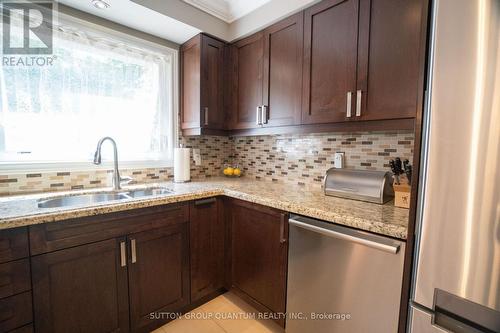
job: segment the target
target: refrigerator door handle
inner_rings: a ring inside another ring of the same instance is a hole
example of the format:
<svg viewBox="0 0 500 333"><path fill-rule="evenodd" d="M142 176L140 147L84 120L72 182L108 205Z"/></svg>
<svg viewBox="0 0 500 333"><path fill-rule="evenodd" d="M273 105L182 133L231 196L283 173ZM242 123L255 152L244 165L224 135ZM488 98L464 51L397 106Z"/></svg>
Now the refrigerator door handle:
<svg viewBox="0 0 500 333"><path fill-rule="evenodd" d="M323 228L307 223L302 222L292 218L289 219L289 224L311 231L315 232L331 237L348 241L364 245L373 248L386 252L394 254L398 253L400 246L399 244L395 243L392 245L382 243L359 236L352 235L338 231Z"/></svg>
<svg viewBox="0 0 500 333"><path fill-rule="evenodd" d="M500 332L500 312L494 310L485 306L457 296L440 289L436 288L434 292L434 323L438 326L449 330L453 332L463 332L465 327L467 332Z"/></svg>

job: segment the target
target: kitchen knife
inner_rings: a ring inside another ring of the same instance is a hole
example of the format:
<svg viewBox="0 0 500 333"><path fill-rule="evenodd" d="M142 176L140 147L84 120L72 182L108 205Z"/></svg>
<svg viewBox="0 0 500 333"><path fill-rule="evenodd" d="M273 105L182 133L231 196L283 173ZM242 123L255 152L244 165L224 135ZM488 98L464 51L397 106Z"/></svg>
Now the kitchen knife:
<svg viewBox="0 0 500 333"><path fill-rule="evenodd" d="M399 175L403 173L402 163L400 158L398 157L396 157L394 161L395 162L395 166L397 174Z"/></svg>
<svg viewBox="0 0 500 333"><path fill-rule="evenodd" d="M401 184L400 183L399 177L399 173L396 166L396 162L394 160L390 160L389 163L392 172L394 176L396 186L397 185Z"/></svg>
<svg viewBox="0 0 500 333"><path fill-rule="evenodd" d="M404 168L407 178L409 186L411 183L412 171L412 167L409 163L409 160L407 159L403 161L403 164Z"/></svg>

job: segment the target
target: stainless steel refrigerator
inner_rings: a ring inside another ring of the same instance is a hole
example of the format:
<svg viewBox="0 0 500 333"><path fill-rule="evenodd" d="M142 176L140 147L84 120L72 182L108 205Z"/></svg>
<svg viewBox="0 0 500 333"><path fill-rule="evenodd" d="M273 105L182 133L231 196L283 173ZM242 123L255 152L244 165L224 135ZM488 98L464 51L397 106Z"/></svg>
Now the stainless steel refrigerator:
<svg viewBox="0 0 500 333"><path fill-rule="evenodd" d="M435 0L432 9L427 103L424 114L423 144L416 231L417 244L410 311L409 331L415 333L440 332L500 332L500 0Z"/></svg>

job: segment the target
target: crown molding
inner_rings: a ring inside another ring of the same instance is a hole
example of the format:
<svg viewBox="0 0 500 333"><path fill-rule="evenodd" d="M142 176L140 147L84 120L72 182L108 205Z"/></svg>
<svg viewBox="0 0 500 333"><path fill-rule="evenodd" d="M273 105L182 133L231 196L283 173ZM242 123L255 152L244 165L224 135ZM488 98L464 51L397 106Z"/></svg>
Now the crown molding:
<svg viewBox="0 0 500 333"><path fill-rule="evenodd" d="M231 23L236 20L249 13L271 0L256 0L252 1L240 0L181 0L186 3L222 20L227 23Z"/></svg>

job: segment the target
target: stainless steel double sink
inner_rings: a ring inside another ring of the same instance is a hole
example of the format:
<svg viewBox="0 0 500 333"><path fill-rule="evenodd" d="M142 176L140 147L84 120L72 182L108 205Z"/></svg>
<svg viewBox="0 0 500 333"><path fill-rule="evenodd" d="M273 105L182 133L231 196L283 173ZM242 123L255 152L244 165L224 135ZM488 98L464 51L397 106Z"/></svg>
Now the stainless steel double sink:
<svg viewBox="0 0 500 333"><path fill-rule="evenodd" d="M141 199L153 196L171 194L174 192L167 188L161 187L156 188L150 188L129 190L125 190L122 192L106 192L86 194L76 195L71 195L54 198L38 200L38 208L53 208L77 206L83 206L112 201L131 199Z"/></svg>

